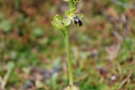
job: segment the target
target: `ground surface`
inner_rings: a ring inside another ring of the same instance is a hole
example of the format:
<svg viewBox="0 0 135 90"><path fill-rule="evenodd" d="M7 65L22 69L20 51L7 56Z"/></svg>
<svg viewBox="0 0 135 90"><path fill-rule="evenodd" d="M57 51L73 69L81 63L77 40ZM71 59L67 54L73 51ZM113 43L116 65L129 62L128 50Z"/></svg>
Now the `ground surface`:
<svg viewBox="0 0 135 90"><path fill-rule="evenodd" d="M68 9L68 5L61 0L12 0L8 1L4 0L0 0L0 88L7 90L28 90L29 87L33 90L62 90L63 87L68 84L68 76L66 56L64 42L61 33L51 25L51 21L56 13L63 15L64 11ZM110 0L82 0L78 5L77 13L84 13L83 24L82 28L77 28L73 25L70 33L71 37L71 43L72 61L74 69L74 74L75 84L79 86L81 90L135 90L135 9L131 8L124 8L117 4L117 2L113 2ZM129 0L132 2L126 2L127 4L134 3L134 0Z"/></svg>

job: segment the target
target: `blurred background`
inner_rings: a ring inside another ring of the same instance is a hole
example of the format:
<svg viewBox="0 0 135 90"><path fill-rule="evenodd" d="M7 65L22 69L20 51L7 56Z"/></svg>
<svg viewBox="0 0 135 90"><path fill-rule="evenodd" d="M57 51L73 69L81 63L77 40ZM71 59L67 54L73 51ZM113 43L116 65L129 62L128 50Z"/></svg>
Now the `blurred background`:
<svg viewBox="0 0 135 90"><path fill-rule="evenodd" d="M62 0L0 0L0 90L62 90L62 88L68 84L68 74L66 56L65 48L65 44L61 34L59 30L55 29L51 24L54 15L59 14L64 16L64 12L69 9L68 4ZM72 61L74 69L74 74L75 84L82 90L135 90L135 5L135 0L127 0L82 0L78 4L78 8L76 13L82 13L84 16L82 20L83 21L83 25L80 29L73 25L70 32L71 44Z"/></svg>

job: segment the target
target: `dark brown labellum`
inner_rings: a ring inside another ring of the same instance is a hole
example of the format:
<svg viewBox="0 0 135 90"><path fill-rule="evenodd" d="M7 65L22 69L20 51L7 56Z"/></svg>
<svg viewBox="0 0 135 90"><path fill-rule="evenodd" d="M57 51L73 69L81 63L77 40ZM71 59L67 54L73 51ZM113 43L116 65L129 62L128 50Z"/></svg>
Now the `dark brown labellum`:
<svg viewBox="0 0 135 90"><path fill-rule="evenodd" d="M79 25L80 28L82 26L82 22L80 18L77 16L75 16L74 19L74 23L75 25Z"/></svg>

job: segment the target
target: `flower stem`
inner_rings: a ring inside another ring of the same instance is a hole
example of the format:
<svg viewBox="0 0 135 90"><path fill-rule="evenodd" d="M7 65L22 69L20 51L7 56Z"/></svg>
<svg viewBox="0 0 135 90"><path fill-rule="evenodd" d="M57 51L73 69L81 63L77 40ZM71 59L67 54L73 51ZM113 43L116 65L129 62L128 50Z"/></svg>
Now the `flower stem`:
<svg viewBox="0 0 135 90"><path fill-rule="evenodd" d="M75 4L73 0L70 0L69 3L70 8L74 8L75 7L74 3Z"/></svg>
<svg viewBox="0 0 135 90"><path fill-rule="evenodd" d="M66 48L68 59L68 64L69 78L69 86L72 88L73 86L73 73L71 59L70 46L70 35L69 31L71 30L67 30L66 33L66 39L65 40L66 44ZM71 90L72 90L72 89L71 89Z"/></svg>
<svg viewBox="0 0 135 90"><path fill-rule="evenodd" d="M66 46L66 50L68 58L67 57L68 61L68 65L69 79L69 86L70 90L74 89L73 88L73 72L71 59L70 46L70 32L69 34L70 30L69 28L70 28L69 26L65 33L66 35L65 40ZM75 4L73 0L70 0L69 3L70 8L74 8L75 7L74 3Z"/></svg>

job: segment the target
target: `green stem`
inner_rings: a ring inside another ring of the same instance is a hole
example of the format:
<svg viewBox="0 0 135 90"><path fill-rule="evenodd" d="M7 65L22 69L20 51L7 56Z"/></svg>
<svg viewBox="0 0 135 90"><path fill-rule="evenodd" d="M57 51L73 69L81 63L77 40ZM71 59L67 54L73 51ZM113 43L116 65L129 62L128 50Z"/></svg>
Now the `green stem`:
<svg viewBox="0 0 135 90"><path fill-rule="evenodd" d="M71 59L70 46L70 34L68 29L66 32L66 39L65 40L66 44L66 48L68 59L68 64L69 78L69 84L71 87L72 88L73 86L73 75L72 64ZM72 89L71 89L71 90L72 90Z"/></svg>
<svg viewBox="0 0 135 90"><path fill-rule="evenodd" d="M68 64L69 78L69 82L70 90L74 89L73 88L73 72L71 59L70 46L70 35L69 30L70 32L69 26L65 33L66 35L65 39L66 45L66 50L68 58ZM75 6L75 4L73 0L70 0L69 3L70 8L74 8Z"/></svg>
<svg viewBox="0 0 135 90"><path fill-rule="evenodd" d="M74 8L75 7L74 3L75 4L73 0L70 0L69 3L70 8Z"/></svg>

